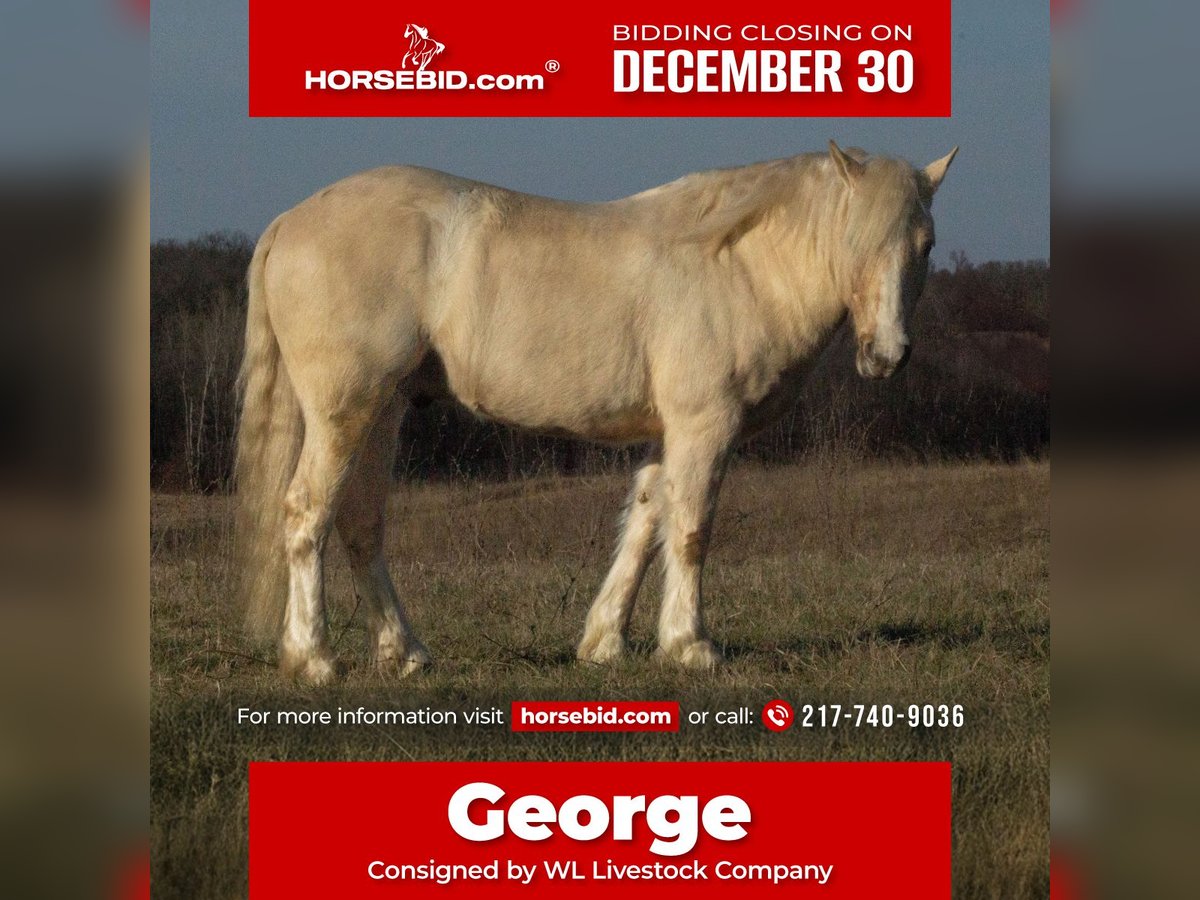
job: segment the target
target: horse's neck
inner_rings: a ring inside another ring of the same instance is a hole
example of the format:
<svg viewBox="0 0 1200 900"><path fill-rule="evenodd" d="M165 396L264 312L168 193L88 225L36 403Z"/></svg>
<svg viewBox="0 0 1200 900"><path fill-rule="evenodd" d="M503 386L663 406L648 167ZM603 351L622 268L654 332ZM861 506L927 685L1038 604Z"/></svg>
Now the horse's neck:
<svg viewBox="0 0 1200 900"><path fill-rule="evenodd" d="M740 254L755 295L755 305L765 319L764 325L779 343L779 349L789 364L800 362L820 352L847 315L846 292L829 265L814 259L808 265L794 266L796 254L795 241L768 228L751 230L741 241Z"/></svg>

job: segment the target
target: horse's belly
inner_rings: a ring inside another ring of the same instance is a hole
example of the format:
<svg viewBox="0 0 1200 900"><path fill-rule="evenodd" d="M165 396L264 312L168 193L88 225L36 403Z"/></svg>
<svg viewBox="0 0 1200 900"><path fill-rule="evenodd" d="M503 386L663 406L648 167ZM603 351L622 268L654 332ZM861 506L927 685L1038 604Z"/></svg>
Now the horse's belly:
<svg viewBox="0 0 1200 900"><path fill-rule="evenodd" d="M636 319L636 296L614 281L614 274L603 266L572 267L536 241L529 241L523 260L506 244L489 247L487 272L468 274L446 288L441 316L431 334L432 343L442 357L451 390L462 403L484 417L540 431L605 441L642 441L662 432L651 406L643 341Z"/></svg>
<svg viewBox="0 0 1200 900"><path fill-rule="evenodd" d="M520 355L503 357L480 366L472 366L466 359L443 358L450 392L465 406L483 418L544 433L606 442L627 443L660 438L663 426L638 377L632 376L621 366L588 365L586 360L540 359Z"/></svg>
<svg viewBox="0 0 1200 900"><path fill-rule="evenodd" d="M540 408L535 412L511 403L501 404L499 409L493 409L480 401L469 407L481 417L501 423L525 428L543 434L617 444L636 443L659 439L662 435L662 423L652 409L641 409L582 411L559 410Z"/></svg>

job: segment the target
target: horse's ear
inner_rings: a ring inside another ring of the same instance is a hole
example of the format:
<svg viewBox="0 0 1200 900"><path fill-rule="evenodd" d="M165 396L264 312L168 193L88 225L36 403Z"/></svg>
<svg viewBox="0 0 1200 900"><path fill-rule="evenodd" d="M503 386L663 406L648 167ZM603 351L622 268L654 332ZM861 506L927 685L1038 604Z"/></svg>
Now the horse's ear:
<svg viewBox="0 0 1200 900"><path fill-rule="evenodd" d="M958 152L959 148L956 145L946 156L929 164L923 171L929 180L931 185L932 191L936 192L943 180L948 169Z"/></svg>
<svg viewBox="0 0 1200 900"><path fill-rule="evenodd" d="M864 167L862 162L844 151L831 139L829 143L830 155L840 175L847 185L853 185L854 181L861 175Z"/></svg>

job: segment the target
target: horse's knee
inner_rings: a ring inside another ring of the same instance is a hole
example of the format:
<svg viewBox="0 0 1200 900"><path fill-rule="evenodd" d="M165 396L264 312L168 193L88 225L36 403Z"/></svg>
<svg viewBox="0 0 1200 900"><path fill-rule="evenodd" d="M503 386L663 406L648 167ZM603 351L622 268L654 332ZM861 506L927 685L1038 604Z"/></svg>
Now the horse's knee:
<svg viewBox="0 0 1200 900"><path fill-rule="evenodd" d="M285 503L285 524L286 528L285 547L289 559L295 561L307 558L315 553L319 554L324 547L326 529L322 528L320 511L313 508L307 491L303 489L290 490Z"/></svg>
<svg viewBox="0 0 1200 900"><path fill-rule="evenodd" d="M301 489L294 489L289 492L285 501L285 547L288 558L294 561L311 555L317 548L317 537L311 525L312 516L307 492Z"/></svg>
<svg viewBox="0 0 1200 900"><path fill-rule="evenodd" d="M380 517L368 523L357 523L352 526L339 525L339 532L351 563L355 568L367 567L382 552L382 518Z"/></svg>

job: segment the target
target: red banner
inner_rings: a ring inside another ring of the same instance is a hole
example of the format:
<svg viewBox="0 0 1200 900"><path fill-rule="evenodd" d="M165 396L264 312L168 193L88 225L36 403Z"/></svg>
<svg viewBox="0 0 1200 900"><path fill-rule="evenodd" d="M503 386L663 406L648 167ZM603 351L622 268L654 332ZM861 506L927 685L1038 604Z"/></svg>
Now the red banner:
<svg viewBox="0 0 1200 900"><path fill-rule="evenodd" d="M950 764L944 763L250 763L250 893L252 900L305 897L584 897L658 898L686 890L689 896L775 896L795 890L837 898L948 898L950 894Z"/></svg>
<svg viewBox="0 0 1200 900"><path fill-rule="evenodd" d="M336 4L306 0L250 0L250 115L265 116L948 116L951 112L951 0L917 0L904 4L875 0L807 7L775 0L745 6L704 0L573 5L567 16L561 4L535 0L521 4L430 4L367 0Z"/></svg>

